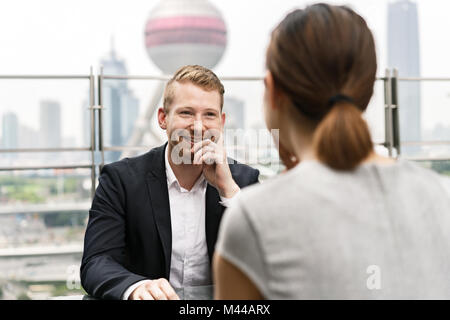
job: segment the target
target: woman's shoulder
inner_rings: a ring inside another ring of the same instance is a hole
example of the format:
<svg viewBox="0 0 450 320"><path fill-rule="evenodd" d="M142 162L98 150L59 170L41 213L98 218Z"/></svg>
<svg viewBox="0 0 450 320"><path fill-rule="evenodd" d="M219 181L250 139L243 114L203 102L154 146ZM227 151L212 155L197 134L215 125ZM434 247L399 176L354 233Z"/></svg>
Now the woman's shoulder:
<svg viewBox="0 0 450 320"><path fill-rule="evenodd" d="M317 162L308 161L299 164L291 170L278 174L258 184L255 184L244 188L238 197L238 202L241 208L249 213L256 212L259 217L265 212L270 212L277 211L286 204L291 202L295 199L297 204L300 198L307 199L312 197L308 194L313 192L314 188L313 185L326 184L323 180L327 174L326 167Z"/></svg>
<svg viewBox="0 0 450 320"><path fill-rule="evenodd" d="M370 170L375 170L379 172L385 171L387 173L386 176L392 179L398 179L400 183L409 184L413 181L423 185L442 187L445 183L447 177L442 175L431 169L431 168L413 161L402 158L398 158L393 165L375 164L367 164L366 167Z"/></svg>
<svg viewBox="0 0 450 320"><path fill-rule="evenodd" d="M391 164L368 163L359 166L355 171L344 172L336 171L317 161L308 161L302 162L290 170L268 179L262 183L246 187L239 196L242 208L250 212L257 209L259 216L261 211L272 211L283 206L286 202L295 201L296 205L306 205L310 208L321 199L332 193L338 194L348 186L356 185L366 185L371 179L376 183L380 183L388 187L397 188L403 185L406 189L413 190L433 189L442 197L450 195L450 178L441 175L432 170L414 162L403 159L399 159Z"/></svg>
<svg viewBox="0 0 450 320"><path fill-rule="evenodd" d="M416 175L418 181L426 187L434 187L443 191L444 195L450 198L450 177L440 174L428 167L426 167L415 162L403 159L398 160L399 165L405 170L406 174L412 175Z"/></svg>

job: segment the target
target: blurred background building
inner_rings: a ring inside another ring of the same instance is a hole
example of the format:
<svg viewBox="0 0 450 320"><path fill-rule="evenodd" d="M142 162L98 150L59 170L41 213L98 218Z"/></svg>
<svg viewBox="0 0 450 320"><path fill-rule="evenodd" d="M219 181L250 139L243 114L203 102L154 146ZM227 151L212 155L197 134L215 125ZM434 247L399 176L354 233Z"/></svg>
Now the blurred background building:
<svg viewBox="0 0 450 320"><path fill-rule="evenodd" d="M40 147L45 148L59 148L62 146L61 143L62 136L61 129L61 108L59 103L55 101L47 100L40 102Z"/></svg>
<svg viewBox="0 0 450 320"><path fill-rule="evenodd" d="M127 81L113 80L105 81L102 93L102 98L103 104L108 110L104 113L105 117L103 122L104 138L104 144L111 146L122 146L126 144L131 135L139 113L139 101L127 84ZM113 46L109 56L101 61L103 68L103 73L111 75L121 75L126 76L128 73L125 65L125 61L118 58ZM105 161L110 162L118 160L121 153L116 150L107 154Z"/></svg>
<svg viewBox="0 0 450 320"><path fill-rule="evenodd" d="M398 68L400 77L420 77L420 53L419 32L418 15L416 3L409 0L403 0L399 1L388 3L388 65L392 68ZM401 82L399 86L398 98L400 122L400 137L402 141L415 142L421 141L422 132L421 117L421 83L418 81ZM403 153L413 155L418 153L420 148L416 146L404 146L402 151Z"/></svg>
<svg viewBox="0 0 450 320"><path fill-rule="evenodd" d="M7 149L14 149L18 147L19 131L19 126L18 119L16 114L12 112L8 112L2 115L2 148ZM9 154L8 157L14 157L14 154Z"/></svg>

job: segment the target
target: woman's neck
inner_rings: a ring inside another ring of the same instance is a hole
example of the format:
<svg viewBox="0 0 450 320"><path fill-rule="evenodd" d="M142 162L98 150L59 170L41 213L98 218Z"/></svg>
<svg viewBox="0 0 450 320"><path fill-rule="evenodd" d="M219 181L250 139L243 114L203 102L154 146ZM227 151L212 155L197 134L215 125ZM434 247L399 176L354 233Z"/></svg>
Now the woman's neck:
<svg viewBox="0 0 450 320"><path fill-rule="evenodd" d="M292 128L286 127L288 144L287 146L289 150L299 161L312 160L317 159L314 152L312 142L312 135L306 134L297 128L296 127Z"/></svg>
<svg viewBox="0 0 450 320"><path fill-rule="evenodd" d="M312 134L309 135L302 132L296 128L291 129L285 128L290 131L287 136L289 145L290 152L300 161L313 160L318 160L318 159L314 150L312 140ZM396 162L396 160L392 158L379 155L373 149L370 153L361 163L373 163L385 165L388 164L392 164Z"/></svg>

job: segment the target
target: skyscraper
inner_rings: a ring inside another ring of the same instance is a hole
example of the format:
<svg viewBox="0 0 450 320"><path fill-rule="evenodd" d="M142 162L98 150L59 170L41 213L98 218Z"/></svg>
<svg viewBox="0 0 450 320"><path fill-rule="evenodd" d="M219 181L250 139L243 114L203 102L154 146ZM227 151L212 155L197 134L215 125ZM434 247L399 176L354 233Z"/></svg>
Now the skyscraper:
<svg viewBox="0 0 450 320"><path fill-rule="evenodd" d="M2 120L2 148L7 149L13 149L18 148L18 136L19 128L18 119L16 114L12 112L8 112L3 115ZM17 154L13 153L4 155L7 158L16 158Z"/></svg>
<svg viewBox="0 0 450 320"><path fill-rule="evenodd" d="M128 86L126 80L115 80L107 79L103 81L102 100L102 104L104 108L103 114L103 142L105 146L120 146L127 145L129 139L133 131L134 126L139 113L139 101L135 96ZM127 75L127 71L124 60L118 58L113 45L107 58L101 60L104 75ZM88 104L86 100L83 104L83 141L86 146L90 146L90 116L88 110ZM105 154L105 161L110 162L118 160L121 154L120 151L110 151ZM94 129L98 132L98 126Z"/></svg>
<svg viewBox="0 0 450 320"><path fill-rule="evenodd" d="M245 161L246 153L246 148L244 136L245 136L244 129L245 131L245 116L244 101L239 99L235 97L231 97L225 96L224 99L223 111L226 116L225 127L225 146L227 150L229 156L230 156L241 161Z"/></svg>
<svg viewBox="0 0 450 320"><path fill-rule="evenodd" d="M60 105L58 102L50 100L44 100L40 102L40 146L43 148L60 148L62 135L61 128L61 110Z"/></svg>
<svg viewBox="0 0 450 320"><path fill-rule="evenodd" d="M226 114L225 128L234 129L245 129L245 118L244 101L233 97L225 97L224 100L223 112Z"/></svg>
<svg viewBox="0 0 450 320"><path fill-rule="evenodd" d="M27 148L39 146L39 132L36 130L28 126L23 124L19 124L19 137L18 144L19 148Z"/></svg>
<svg viewBox="0 0 450 320"><path fill-rule="evenodd" d="M126 146L130 138L133 131L134 126L139 114L139 100L134 96L130 90L127 90L128 94L121 96L122 110L122 118L121 116L122 123L121 128L122 144Z"/></svg>
<svg viewBox="0 0 450 320"><path fill-rule="evenodd" d="M408 0L401 0L388 4L388 66L391 68L397 68L399 72L399 77L420 77L420 61L419 40L417 4ZM399 82L398 97L400 124L400 135L401 141L420 141L421 137L421 90L419 82ZM419 149L415 147L409 148L402 147L402 153L416 153Z"/></svg>

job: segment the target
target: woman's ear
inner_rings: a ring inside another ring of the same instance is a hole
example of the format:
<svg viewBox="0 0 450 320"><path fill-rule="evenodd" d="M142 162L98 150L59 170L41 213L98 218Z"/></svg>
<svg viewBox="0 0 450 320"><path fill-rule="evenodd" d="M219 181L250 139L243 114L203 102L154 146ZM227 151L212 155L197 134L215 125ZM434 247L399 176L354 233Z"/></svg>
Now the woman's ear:
<svg viewBox="0 0 450 320"><path fill-rule="evenodd" d="M284 103L283 100L285 97L284 95L276 85L273 78L272 73L268 70L267 69L266 75L264 79L266 90L267 97L270 108L275 109L280 109Z"/></svg>

